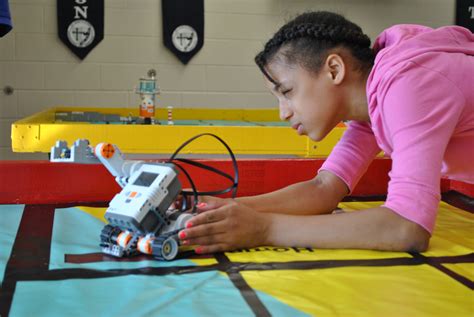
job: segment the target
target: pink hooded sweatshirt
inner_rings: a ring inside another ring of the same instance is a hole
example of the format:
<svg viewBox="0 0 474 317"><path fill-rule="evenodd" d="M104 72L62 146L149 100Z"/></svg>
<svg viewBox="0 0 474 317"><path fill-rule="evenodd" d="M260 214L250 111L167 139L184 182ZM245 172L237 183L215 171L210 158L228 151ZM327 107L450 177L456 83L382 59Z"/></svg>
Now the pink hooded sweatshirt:
<svg viewBox="0 0 474 317"><path fill-rule="evenodd" d="M432 234L440 199L440 177L474 183L474 36L468 29L452 26L436 29L415 25L397 25L386 30L375 40L374 49L377 53L374 66L369 76L366 87L370 123L351 122L347 130L320 170L329 171L341 178L352 191L374 157L381 150L393 159L387 198L384 206L420 225Z"/></svg>

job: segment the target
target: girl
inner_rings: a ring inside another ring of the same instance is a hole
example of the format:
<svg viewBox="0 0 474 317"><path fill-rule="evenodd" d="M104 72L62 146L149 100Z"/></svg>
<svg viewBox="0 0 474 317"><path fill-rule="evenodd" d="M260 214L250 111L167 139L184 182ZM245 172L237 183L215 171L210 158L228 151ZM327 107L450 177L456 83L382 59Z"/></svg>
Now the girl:
<svg viewBox="0 0 474 317"><path fill-rule="evenodd" d="M255 59L264 76L267 87L278 99L281 119L288 121L298 133L319 142L341 121L350 121L348 128L314 179L259 196L228 199L205 197L198 206L201 213L189 221L185 230L181 231L179 236L184 244L197 245L196 253L207 253L263 245L312 247L319 248L353 248L420 252L426 250L433 230L440 197L440 177L444 177L474 183L474 93L474 36L469 30L454 26L433 29L417 25L397 25L383 31L370 49L370 40L358 26L339 15L328 12L311 12L302 14L282 27L265 46ZM341 199L352 191L372 160L380 150L391 156L392 162L387 200L383 206L352 213L332 213Z"/></svg>

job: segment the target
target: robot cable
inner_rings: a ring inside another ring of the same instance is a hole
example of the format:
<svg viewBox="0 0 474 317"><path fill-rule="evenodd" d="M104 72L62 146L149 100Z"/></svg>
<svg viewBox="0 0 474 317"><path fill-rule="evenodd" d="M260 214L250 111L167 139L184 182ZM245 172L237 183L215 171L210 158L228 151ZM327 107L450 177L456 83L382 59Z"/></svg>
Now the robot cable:
<svg viewBox="0 0 474 317"><path fill-rule="evenodd" d="M194 197L194 202L197 202L197 196L210 195L220 195L232 191L232 198L235 198L238 186L239 175L238 170L237 162L234 154L226 142L216 135L209 133L203 133L195 136L183 143L172 155L168 161L170 163L176 164L185 174L189 181L192 187L192 192L182 191L184 197L183 202L183 210L187 203L187 196L192 194ZM234 171L234 177L218 169L208 165L188 159L180 158L176 158L179 152L186 146L196 139L205 136L210 136L215 138L225 146L231 158ZM181 162L207 170L222 176L232 181L232 185L226 189L213 191L198 192L195 187L190 176L183 167L179 165L176 161ZM195 203L193 203L193 213L195 210Z"/></svg>

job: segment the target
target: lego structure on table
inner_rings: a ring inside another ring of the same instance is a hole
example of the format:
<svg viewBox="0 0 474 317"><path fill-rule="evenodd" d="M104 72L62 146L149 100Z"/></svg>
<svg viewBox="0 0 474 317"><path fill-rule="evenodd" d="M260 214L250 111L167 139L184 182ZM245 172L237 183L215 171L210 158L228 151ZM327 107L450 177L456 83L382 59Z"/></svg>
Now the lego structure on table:
<svg viewBox="0 0 474 317"><path fill-rule="evenodd" d="M65 140L70 144L81 138L87 138L93 144L97 144L105 140L120 147L121 151L128 154L170 154L186 140L199 133L206 132L218 135L231 145L235 154L244 155L264 155L292 157L326 157L347 128L342 124L336 128L321 142L315 142L306 137L298 136L287 123L279 121L278 109L229 109L179 108L173 107L171 121L175 124L168 124L167 106L155 108L155 124L141 124L144 119L139 117L138 108L95 108L57 107L49 109L12 123L12 151L17 152L34 152L49 153L57 140ZM206 154L227 154L226 150L213 140L205 139L192 144L180 153L185 154L201 153ZM140 132L140 138L135 137Z"/></svg>

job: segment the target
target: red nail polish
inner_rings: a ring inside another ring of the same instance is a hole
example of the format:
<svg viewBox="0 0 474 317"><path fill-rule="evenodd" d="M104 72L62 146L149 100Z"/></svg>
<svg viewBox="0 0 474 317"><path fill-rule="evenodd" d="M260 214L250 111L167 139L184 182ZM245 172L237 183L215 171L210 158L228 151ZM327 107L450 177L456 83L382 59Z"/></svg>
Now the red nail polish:
<svg viewBox="0 0 474 317"><path fill-rule="evenodd" d="M179 238L182 239L186 238L186 233L183 231L182 230L179 234Z"/></svg>
<svg viewBox="0 0 474 317"><path fill-rule="evenodd" d="M195 251L197 254L201 254L203 252L203 248L201 247L197 247L195 250Z"/></svg>
<svg viewBox="0 0 474 317"><path fill-rule="evenodd" d="M198 204L197 207L199 208L203 208L207 206L207 203L202 202Z"/></svg>
<svg viewBox="0 0 474 317"><path fill-rule="evenodd" d="M186 228L190 228L194 225L190 222L187 222L186 224Z"/></svg>

